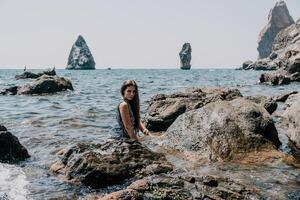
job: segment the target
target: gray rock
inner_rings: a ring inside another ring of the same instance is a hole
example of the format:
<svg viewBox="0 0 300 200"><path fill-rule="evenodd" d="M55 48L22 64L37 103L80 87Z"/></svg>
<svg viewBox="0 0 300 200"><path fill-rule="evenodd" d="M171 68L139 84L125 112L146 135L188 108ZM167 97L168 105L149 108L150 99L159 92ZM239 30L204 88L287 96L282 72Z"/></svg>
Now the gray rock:
<svg viewBox="0 0 300 200"><path fill-rule="evenodd" d="M22 161L30 157L30 156L24 146L19 142L18 138L9 132L7 130L5 126L0 125L0 162L11 163L13 163L18 161Z"/></svg>
<svg viewBox="0 0 300 200"><path fill-rule="evenodd" d="M66 69L73 70L86 70L95 69L95 62L93 57L84 39L81 35L79 35L75 43L72 47L71 52L70 52Z"/></svg>
<svg viewBox="0 0 300 200"><path fill-rule="evenodd" d="M15 86L1 91L0 94L5 95L28 95L41 94L45 94L54 93L67 90L73 90L73 88L72 84L69 80L62 77L57 76L53 76L43 75L35 80L33 83L27 84L23 86Z"/></svg>
<svg viewBox="0 0 300 200"><path fill-rule="evenodd" d="M283 29L289 26L294 23L293 19L290 15L287 7L284 1L277 1L273 9L271 9L269 14L268 17L268 23L263 29L260 33L258 40L258 47L257 49L259 53L259 58L264 58L268 57L271 53L272 49L272 45L275 38L278 33Z"/></svg>
<svg viewBox="0 0 300 200"><path fill-rule="evenodd" d="M273 149L280 146L281 142L279 141L278 134L271 117L265 109L257 104L243 98L238 98L231 101L221 101L210 103L199 109L187 112L179 116L176 120L160 138L158 144L166 148L177 149L181 151L191 151L197 153L198 155L211 161L224 160L231 160L237 155L243 155L248 152L257 151L264 149Z"/></svg>
<svg viewBox="0 0 300 200"><path fill-rule="evenodd" d="M274 100L277 102L284 102L288 99L290 95L296 94L299 92L297 91L294 91L284 94L274 97Z"/></svg>
<svg viewBox="0 0 300 200"><path fill-rule="evenodd" d="M153 96L150 101L145 118L145 123L147 128L152 131L164 131L175 121L177 117L185 112L192 110L197 109L211 102L222 100L231 100L238 97L242 96L239 90L235 89L213 88L209 89L205 88L190 88L182 92L178 92L170 95L160 94Z"/></svg>
<svg viewBox="0 0 300 200"><path fill-rule="evenodd" d="M259 195L254 193L250 187L249 187L231 179L217 176L206 175L200 176L188 177L184 176L160 175L155 175L150 177L149 177L136 181L127 187L126 189L111 193L101 198L96 196L93 199L110 200L115 199L122 200L145 199L166 199L184 200L201 199L205 200L212 199L258 199L254 197ZM87 197L83 200L89 200Z"/></svg>
<svg viewBox="0 0 300 200"><path fill-rule="evenodd" d="M158 153L153 152L138 142L132 141L133 140L122 139L116 140L112 139L105 142L97 144L85 143L80 143L67 150L59 164L55 163L51 170L63 174L68 180L77 181L94 188L99 188L115 184L124 183L129 178L142 178L150 175L164 173L173 170L173 166L169 163L163 155ZM54 166L62 164L62 167L59 169Z"/></svg>
<svg viewBox="0 0 300 200"><path fill-rule="evenodd" d="M35 79L42 76L43 75L54 76L56 75L55 68L51 69L53 70L49 69L47 70L36 74L28 71L22 72L24 73L20 75L16 75L15 77L17 80L20 79Z"/></svg>
<svg viewBox="0 0 300 200"><path fill-rule="evenodd" d="M294 143L295 143L296 147L300 149L300 99L298 94L298 100L293 103L292 103L290 107L287 108L284 114L288 120L288 129L287 134L290 140Z"/></svg>
<svg viewBox="0 0 300 200"><path fill-rule="evenodd" d="M267 110L269 114L271 114L276 110L278 106L276 102L273 98L264 96L248 96L244 98L258 104L263 107Z"/></svg>
<svg viewBox="0 0 300 200"><path fill-rule="evenodd" d="M181 63L181 67L180 68L185 70L186 69L190 69L191 67L190 60L191 62L191 55L192 49L190 43L184 43L184 44L181 51L180 51L179 55Z"/></svg>

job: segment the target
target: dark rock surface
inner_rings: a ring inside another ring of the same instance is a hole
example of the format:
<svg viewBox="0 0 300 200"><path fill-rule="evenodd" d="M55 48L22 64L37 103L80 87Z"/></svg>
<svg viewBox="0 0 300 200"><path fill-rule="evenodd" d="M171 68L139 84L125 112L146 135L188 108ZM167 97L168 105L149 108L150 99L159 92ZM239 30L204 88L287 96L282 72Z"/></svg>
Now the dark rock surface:
<svg viewBox="0 0 300 200"><path fill-rule="evenodd" d="M153 96L150 101L145 118L145 123L147 128L152 131L163 131L167 130L170 125L175 121L177 117L185 112L196 109L200 108L208 103L217 101L222 100L231 100L238 97L242 96L240 92L236 89L212 88L214 89L201 88L190 88L183 92L178 92L170 95L160 94Z"/></svg>
<svg viewBox="0 0 300 200"><path fill-rule="evenodd" d="M0 162L13 163L13 162L22 161L30 157L30 156L24 146L19 142L18 138L9 132L7 130L5 126L0 125Z"/></svg>
<svg viewBox="0 0 300 200"><path fill-rule="evenodd" d="M200 156L210 161L223 160L232 160L236 155L254 151L258 151L262 149L273 149L281 144L279 140L277 131L275 127L272 119L267 111L261 106L243 98L238 98L231 101L219 101L208 104L199 109L187 112L178 117L174 123L170 126L163 136L160 137L158 144L161 146L166 148L177 149L181 151L190 151L195 152Z"/></svg>
<svg viewBox="0 0 300 200"><path fill-rule="evenodd" d="M60 172L64 174L68 180L72 180L79 181L84 184L95 188L99 188L124 182L127 178L139 178L155 174L165 173L172 170L173 166L168 162L167 162L165 157L161 154L153 152L139 143L131 140L122 139L118 140L111 139L106 142L98 144L94 144L80 143L68 149L61 160L62 168L57 168L57 163L52 166L52 171Z"/></svg>
<svg viewBox="0 0 300 200"><path fill-rule="evenodd" d="M285 102L288 98L290 95L296 94L299 92L297 91L294 91L284 94L274 97L274 100L277 102Z"/></svg>
<svg viewBox="0 0 300 200"><path fill-rule="evenodd" d="M57 76L53 76L43 75L35 80L33 83L27 84L23 86L15 86L1 91L0 94L5 95L28 95L41 94L45 94L54 93L67 90L73 90L73 88L72 84L69 80L62 77Z"/></svg>
<svg viewBox="0 0 300 200"><path fill-rule="evenodd" d="M181 67L179 68L183 69L187 69L187 70L191 68L191 64L190 64L192 56L191 55L192 49L190 43L184 43L184 44L181 51L180 51L179 55L181 63Z"/></svg>
<svg viewBox="0 0 300 200"><path fill-rule="evenodd" d="M46 75L50 76L54 76L56 75L55 68L51 69L53 70L49 69L47 70L36 74L28 71L22 72L24 73L20 75L16 75L15 78L18 79L35 79L40 77L45 74Z"/></svg>
<svg viewBox="0 0 300 200"><path fill-rule="evenodd" d="M84 39L80 34L77 39L70 52L66 69L73 70L88 70L95 69L95 62L93 57Z"/></svg>
<svg viewBox="0 0 300 200"><path fill-rule="evenodd" d="M272 50L272 45L275 38L278 33L282 30L294 23L293 19L290 15L287 7L284 1L277 1L275 5L270 11L269 15L268 16L268 23L259 34L258 43L258 47L257 49L259 53L259 58L265 58L269 56L271 54Z"/></svg>
<svg viewBox="0 0 300 200"><path fill-rule="evenodd" d="M204 199L255 199L253 189L248 188L247 186L232 180L228 178L224 178L216 176L189 177L171 176L163 175L165 176L159 175L161 176L154 176L148 177L144 179L138 180L133 183L125 189L120 191L114 192L103 197L96 198L95 196L94 199L103 200L116 199L120 200L147 199L170 199L181 200ZM85 200L89 200L94 198L86 198Z"/></svg>

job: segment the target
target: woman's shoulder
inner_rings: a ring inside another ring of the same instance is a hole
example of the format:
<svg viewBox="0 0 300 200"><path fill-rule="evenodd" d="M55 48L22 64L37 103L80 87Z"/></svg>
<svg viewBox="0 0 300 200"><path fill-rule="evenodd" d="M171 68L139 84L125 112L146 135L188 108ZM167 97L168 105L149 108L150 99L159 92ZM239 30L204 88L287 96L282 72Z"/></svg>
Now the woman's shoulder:
<svg viewBox="0 0 300 200"><path fill-rule="evenodd" d="M127 109L128 107L128 103L124 101L122 101L121 103L120 101L119 108L122 109Z"/></svg>

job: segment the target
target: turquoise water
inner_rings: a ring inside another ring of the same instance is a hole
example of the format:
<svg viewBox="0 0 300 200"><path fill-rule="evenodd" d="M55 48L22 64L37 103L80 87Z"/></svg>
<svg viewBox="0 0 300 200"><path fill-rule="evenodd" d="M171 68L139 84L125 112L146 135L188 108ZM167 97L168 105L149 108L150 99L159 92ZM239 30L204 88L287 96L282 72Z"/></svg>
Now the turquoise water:
<svg viewBox="0 0 300 200"><path fill-rule="evenodd" d="M59 158L54 153L67 146L85 141L98 142L102 141L109 137L109 132L115 122L115 108L120 98L119 89L123 81L127 79L133 79L138 82L141 101L141 111L143 116L147 107L147 103L151 96L160 93L171 93L189 87L227 87L239 89L243 95L265 95L270 96L282 94L295 90L299 90L300 83L295 83L285 86L270 86L257 84L261 71L238 71L230 69L195 69L184 71L173 69L116 69L108 70L77 71L57 70L57 74L70 79L75 90L52 95L36 96L0 96L0 123L5 125L21 142L28 150L32 158L16 166L0 164L0 177L6 177L0 179L0 198L6 196L11 199L46 199L52 197L66 196L75 194L80 195L91 192L95 192L86 187L71 186L58 179L49 172L49 166ZM0 90L7 87L24 84L31 80L15 80L14 75L23 73L23 70L0 70ZM3 187L10 184L12 187ZM299 178L299 173L294 176Z"/></svg>

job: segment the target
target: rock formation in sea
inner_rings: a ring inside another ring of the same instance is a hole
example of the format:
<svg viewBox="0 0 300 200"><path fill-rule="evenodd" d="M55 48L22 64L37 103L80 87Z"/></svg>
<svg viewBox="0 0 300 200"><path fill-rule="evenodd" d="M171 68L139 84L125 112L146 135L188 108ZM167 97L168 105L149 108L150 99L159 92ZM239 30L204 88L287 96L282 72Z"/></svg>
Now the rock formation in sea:
<svg viewBox="0 0 300 200"><path fill-rule="evenodd" d="M287 135L291 141L295 144L296 147L300 149L300 94L294 94L294 95L289 97L289 102L287 102L288 106L288 107L285 111L283 116L286 117L288 130L287 131Z"/></svg>
<svg viewBox="0 0 300 200"><path fill-rule="evenodd" d="M259 53L259 58L265 58L269 56L271 54L272 50L272 45L275 38L278 33L282 30L294 23L293 19L290 15L287 7L285 2L283 1L277 1L275 5L270 11L268 17L268 21L267 25L263 28L259 35L258 42L258 47L257 49Z"/></svg>
<svg viewBox="0 0 300 200"><path fill-rule="evenodd" d="M68 60L67 67L66 69L73 70L88 70L95 69L95 62L93 57L84 39L80 34L72 47Z"/></svg>
<svg viewBox="0 0 300 200"><path fill-rule="evenodd" d="M8 131L7 130L3 125L0 125L0 162L13 163L13 162L22 161L30 157L27 150L26 149L19 141L18 138Z"/></svg>
<svg viewBox="0 0 300 200"><path fill-rule="evenodd" d="M195 152L199 156L210 161L231 160L238 156L244 155L250 152L256 152L268 149L275 149L281 145L273 120L267 111L263 107L244 98L237 98L231 101L219 101L208 104L198 109L180 115L175 121L159 139L158 144L166 148L176 149L180 151Z"/></svg>
<svg viewBox="0 0 300 200"><path fill-rule="evenodd" d="M153 96L150 101L145 118L145 123L148 129L152 131L166 131L171 124L175 121L177 117L185 112L196 109L200 108L209 103L222 100L231 100L238 97L242 96L240 92L236 89L212 88L189 88L184 91L168 95L164 94L158 94Z"/></svg>
<svg viewBox="0 0 300 200"><path fill-rule="evenodd" d="M56 74L55 68L51 69L49 69L45 71L37 73L38 74L33 73L29 71L24 71L21 75L17 75L14 77L18 80L19 79L35 79L40 77L45 74L49 76L55 76Z"/></svg>
<svg viewBox="0 0 300 200"><path fill-rule="evenodd" d="M73 90L73 87L71 81L63 77L44 75L36 79L31 83L26 84L22 86L14 86L0 91L0 94L5 95L24 95L45 94L49 94L67 90Z"/></svg>
<svg viewBox="0 0 300 200"><path fill-rule="evenodd" d="M185 70L189 70L191 67L191 63L190 65L191 59L191 55L192 49L190 43L184 43L184 44L181 51L180 51L179 55L181 63L181 67L180 68Z"/></svg>
<svg viewBox="0 0 300 200"><path fill-rule="evenodd" d="M165 173L173 170L173 165L167 161L164 155L152 151L138 142L127 139L110 139L105 142L96 144L86 143L80 143L66 150L62 157L61 161L54 163L51 168L51 171L61 174L71 181L80 182L93 188L99 188L111 185L123 183L130 178L141 178L155 174Z"/></svg>

